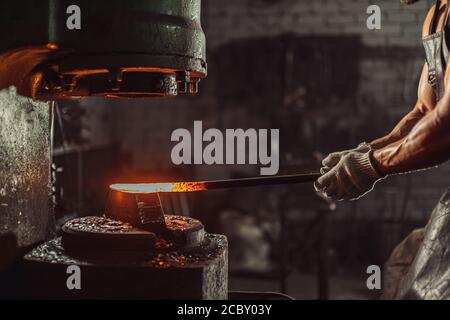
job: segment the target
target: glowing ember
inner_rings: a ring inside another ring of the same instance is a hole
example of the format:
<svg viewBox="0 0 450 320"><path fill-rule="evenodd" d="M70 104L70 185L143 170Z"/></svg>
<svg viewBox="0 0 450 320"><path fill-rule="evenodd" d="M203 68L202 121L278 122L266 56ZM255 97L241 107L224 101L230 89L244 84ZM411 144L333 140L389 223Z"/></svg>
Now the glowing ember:
<svg viewBox="0 0 450 320"><path fill-rule="evenodd" d="M204 182L178 182L174 183L152 183L130 184L114 184L110 186L110 189L117 191L128 193L141 194L149 193L166 192L187 192L202 191L207 190L206 186Z"/></svg>

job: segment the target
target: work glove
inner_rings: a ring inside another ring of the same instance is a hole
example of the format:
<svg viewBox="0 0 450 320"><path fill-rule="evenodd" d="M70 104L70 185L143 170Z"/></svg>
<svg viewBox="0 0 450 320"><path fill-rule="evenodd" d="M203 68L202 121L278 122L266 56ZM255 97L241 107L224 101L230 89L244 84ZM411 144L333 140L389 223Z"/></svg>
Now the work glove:
<svg viewBox="0 0 450 320"><path fill-rule="evenodd" d="M320 169L320 173L323 174L327 173L329 171L340 161L342 157L351 152L361 152L363 153L372 150L372 149L369 143L364 142L359 144L356 148L352 149L335 152L329 154L322 162L322 168Z"/></svg>
<svg viewBox="0 0 450 320"><path fill-rule="evenodd" d="M314 185L316 191L336 200L354 200L358 199L373 189L376 182L384 178L373 165L371 161L372 149L364 153L355 151L350 152L341 157L341 158L337 164L327 172L317 179Z"/></svg>

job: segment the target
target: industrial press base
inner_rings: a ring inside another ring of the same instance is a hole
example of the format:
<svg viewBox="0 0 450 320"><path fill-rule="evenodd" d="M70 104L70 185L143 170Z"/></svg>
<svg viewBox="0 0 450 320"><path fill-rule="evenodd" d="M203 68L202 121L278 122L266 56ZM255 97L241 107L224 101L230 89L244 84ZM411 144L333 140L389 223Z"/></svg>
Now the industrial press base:
<svg viewBox="0 0 450 320"><path fill-rule="evenodd" d="M117 221L98 217L87 217L69 221L63 228L63 236L47 242L35 248L24 257L23 279L24 287L23 297L27 298L40 299L159 299L208 299L223 300L228 298L228 285L227 240L225 236L205 233L202 225L198 220L175 216L166 216L170 240L155 237L152 233L126 226ZM80 287L70 289L70 265L79 268L81 283Z"/></svg>

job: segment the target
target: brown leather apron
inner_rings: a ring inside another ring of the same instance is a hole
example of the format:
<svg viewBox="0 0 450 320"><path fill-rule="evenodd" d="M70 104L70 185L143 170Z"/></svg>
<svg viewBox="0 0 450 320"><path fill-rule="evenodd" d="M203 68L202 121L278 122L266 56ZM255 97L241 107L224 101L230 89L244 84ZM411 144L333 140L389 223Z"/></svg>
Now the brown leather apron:
<svg viewBox="0 0 450 320"><path fill-rule="evenodd" d="M433 211L426 228L413 231L394 251L385 266L384 298L411 299L450 299L450 188L444 194ZM450 34L447 23L449 10L449 5L447 1L444 26L441 31L436 32L441 1L437 0L436 9L430 28L430 34L423 39L428 67L428 80L434 91L437 103L443 96L445 89L444 80L449 54L447 43L446 34Z"/></svg>

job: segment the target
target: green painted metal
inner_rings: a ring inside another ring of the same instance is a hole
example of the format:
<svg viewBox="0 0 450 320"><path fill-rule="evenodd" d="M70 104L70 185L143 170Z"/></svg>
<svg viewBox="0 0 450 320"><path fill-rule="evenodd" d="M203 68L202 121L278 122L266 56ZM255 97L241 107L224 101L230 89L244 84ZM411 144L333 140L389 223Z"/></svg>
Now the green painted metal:
<svg viewBox="0 0 450 320"><path fill-rule="evenodd" d="M147 0L79 0L75 1L63 0L23 0L21 1L1 1L0 6L1 17L0 22L0 52L27 46L37 46L52 43L58 45L60 49L83 54L118 54L127 66L133 65L133 61L125 58L130 54L141 56L136 61L142 66L149 66L197 72L206 75L205 36L200 24L201 0L161 0L157 1ZM81 30L69 30L66 26L66 20L70 15L65 12L72 3L78 5L81 10Z"/></svg>

